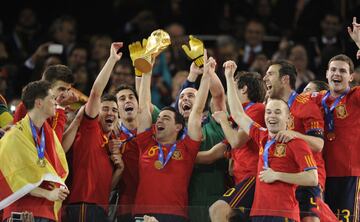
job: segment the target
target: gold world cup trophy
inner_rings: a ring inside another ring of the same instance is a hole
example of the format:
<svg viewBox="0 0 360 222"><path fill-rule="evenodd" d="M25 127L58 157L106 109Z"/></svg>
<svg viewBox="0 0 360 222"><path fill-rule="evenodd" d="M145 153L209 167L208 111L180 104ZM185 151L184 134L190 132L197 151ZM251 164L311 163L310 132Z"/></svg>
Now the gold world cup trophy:
<svg viewBox="0 0 360 222"><path fill-rule="evenodd" d="M142 57L138 58L134 61L134 65L139 71L143 73L147 73L151 71L155 58L164 50L168 47L171 43L170 37L168 33L161 29L160 29L153 31L147 40L146 49L144 54Z"/></svg>

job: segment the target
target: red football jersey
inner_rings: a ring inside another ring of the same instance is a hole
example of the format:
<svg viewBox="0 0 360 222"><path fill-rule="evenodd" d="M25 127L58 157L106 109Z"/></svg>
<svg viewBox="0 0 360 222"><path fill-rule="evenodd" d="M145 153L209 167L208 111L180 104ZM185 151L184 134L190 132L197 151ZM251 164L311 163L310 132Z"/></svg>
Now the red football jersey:
<svg viewBox="0 0 360 222"><path fill-rule="evenodd" d="M257 172L257 168L258 158L259 149L256 143L251 139L243 146L238 148L236 148L231 150L231 156L233 160L233 172L236 185L243 180L251 176L256 176ZM256 103L251 106L245 111L248 116L255 122L259 123L263 127L265 126L264 115L265 109L265 105L261 103ZM247 104L243 104L243 108L247 106Z"/></svg>
<svg viewBox="0 0 360 222"><path fill-rule="evenodd" d="M360 154L359 150L360 142L360 120L359 116L360 110L360 87L356 87L351 89L345 97L340 100L333 112L335 131L335 138L333 141L329 141L326 136L329 129L325 128L325 142L323 154L325 159L327 176L333 177L354 176L360 176ZM326 92L324 92L313 94L313 97L324 113L321 101ZM326 102L327 106L331 107L336 98L329 96Z"/></svg>
<svg viewBox="0 0 360 222"><path fill-rule="evenodd" d="M324 131L324 121L323 116L321 111L317 105L311 98L309 94L301 94L297 96L290 109L291 116L291 120L288 127L289 129L294 130L303 134L312 135L322 135ZM318 171L319 184L323 189L325 186L325 181L326 177L325 164L322 156L322 152L312 152L317 165Z"/></svg>
<svg viewBox="0 0 360 222"><path fill-rule="evenodd" d="M62 137L64 132L65 126L67 119L67 117L64 110L62 109L56 109L56 112L54 117L47 119L47 121L51 126L54 130L60 142L62 141ZM25 117L27 113L27 110L23 102L20 102L18 106L16 108L14 115L13 123L15 123L19 121Z"/></svg>
<svg viewBox="0 0 360 222"><path fill-rule="evenodd" d="M295 195L296 185L278 181L268 184L269 183L260 182L259 177L257 176L254 200L251 211L251 216L274 216L290 218L296 221L300 221L299 214L299 207ZM298 173L305 170L316 169L316 164L310 149L305 141L296 138L286 144L282 143L275 143L269 148L268 161L269 165L274 171L290 173ZM250 137L256 142L259 147L258 176L261 170L262 171L264 166L263 153L268 137L268 131L256 123L251 126L250 133Z"/></svg>
<svg viewBox="0 0 360 222"><path fill-rule="evenodd" d="M153 130L150 129L137 135L136 141L140 150L139 171L139 183L135 203L134 214L141 214L152 213L178 215L179 216L187 217L188 193L188 187L196 156L200 146L200 141L194 141L187 135L183 140L177 141L177 146L175 151L165 167L161 169L156 169L154 164L158 159L159 146L153 136ZM171 145L163 145L164 159L167 157Z"/></svg>
<svg viewBox="0 0 360 222"><path fill-rule="evenodd" d="M135 137L129 140L129 136L125 132L121 131L117 138L124 142L120 148L120 151L122 155L122 159L124 163L124 170L121 177L119 184L119 203L118 214L120 215L132 213L132 209L134 204L139 178L139 150L136 142ZM136 137L136 130L131 130L132 135Z"/></svg>
<svg viewBox="0 0 360 222"><path fill-rule="evenodd" d="M72 184L70 190L70 194L68 198L68 203L78 203L80 202L93 203L103 207L105 209L107 209L109 201L109 197L111 190L111 185L113 169L113 165L110 159L107 144L108 140L104 134L98 121L98 118L91 119L85 114L82 120L72 148L73 154L72 168L73 172L72 177Z"/></svg>

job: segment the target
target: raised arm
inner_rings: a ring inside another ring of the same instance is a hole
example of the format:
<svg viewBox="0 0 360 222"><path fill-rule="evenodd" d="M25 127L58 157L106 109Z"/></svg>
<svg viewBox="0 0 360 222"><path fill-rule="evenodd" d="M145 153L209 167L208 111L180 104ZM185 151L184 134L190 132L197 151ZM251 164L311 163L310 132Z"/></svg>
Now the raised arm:
<svg viewBox="0 0 360 222"><path fill-rule="evenodd" d="M347 26L348 32L350 36L356 44L360 50L360 24L356 22L356 17L353 17L352 27L354 29L351 29L351 27Z"/></svg>
<svg viewBox="0 0 360 222"><path fill-rule="evenodd" d="M227 140L232 148L237 148L243 146L249 140L249 136L240 128L239 130L233 129L231 125L225 112L223 111L217 111L212 115L216 122L220 124Z"/></svg>
<svg viewBox="0 0 360 222"><path fill-rule="evenodd" d="M85 112L90 118L94 118L98 115L100 107L101 99L101 97L110 77L113 68L116 62L121 59L123 53L119 52L118 52L121 47L122 49L123 43L121 42L115 42L111 44L110 55L101 71L100 72L95 81L91 90L89 98L85 108Z"/></svg>
<svg viewBox="0 0 360 222"><path fill-rule="evenodd" d="M198 92L196 94L195 102L190 114L188 122L188 134L190 138L196 141L200 141L202 136L201 126L201 122L203 110L205 106L209 90L210 84L211 79L210 72L214 72L216 64L215 60L211 57L210 57L208 61L206 50L204 52L204 71Z"/></svg>
<svg viewBox="0 0 360 222"><path fill-rule="evenodd" d="M210 91L212 97L211 101L213 105L213 109L212 112L221 111L226 111L226 102L225 91L223 86L219 78L215 72L215 71L210 73L211 76Z"/></svg>
<svg viewBox="0 0 360 222"><path fill-rule="evenodd" d="M151 113L150 109L151 99L151 79L152 73L150 72L151 73L143 74L140 86L139 93L139 103L138 122L139 124L137 130L137 134L139 134L143 132L147 129L151 127L152 121Z"/></svg>
<svg viewBox="0 0 360 222"><path fill-rule="evenodd" d="M234 120L240 128L242 128L247 135L249 135L249 133L250 127L253 122L253 121L245 112L240 101L236 92L236 85L234 79L234 74L236 70L237 67L234 61L228 61L223 64L223 66L225 69L225 74L227 86L227 96L231 114Z"/></svg>
<svg viewBox="0 0 360 222"><path fill-rule="evenodd" d="M83 116L84 110L84 106L82 106L79 110L75 117L68 128L66 130L63 135L62 141L62 145L65 152L66 154L71 147L73 143L75 138Z"/></svg>

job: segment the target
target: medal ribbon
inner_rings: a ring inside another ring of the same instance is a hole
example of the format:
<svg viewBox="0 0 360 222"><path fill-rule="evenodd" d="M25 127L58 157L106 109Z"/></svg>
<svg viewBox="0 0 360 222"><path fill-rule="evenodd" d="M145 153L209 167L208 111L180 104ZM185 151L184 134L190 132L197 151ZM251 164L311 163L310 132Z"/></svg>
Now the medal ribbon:
<svg viewBox="0 0 360 222"><path fill-rule="evenodd" d="M341 99L345 97L348 92L349 92L350 88L347 88L344 93L337 97L329 109L328 105L327 107L326 101L330 95L330 91L327 91L321 102L323 109L324 107L325 117L325 121L327 125L329 133L334 131L334 120L333 111L338 104L341 100Z"/></svg>
<svg viewBox="0 0 360 222"><path fill-rule="evenodd" d="M265 168L268 168L269 166L268 160L269 152L270 147L275 143L275 138L274 138L270 140L269 140L266 142L263 154L263 159Z"/></svg>
<svg viewBox="0 0 360 222"><path fill-rule="evenodd" d="M250 102L244 107L244 111L248 110L249 108L255 104L254 102Z"/></svg>
<svg viewBox="0 0 360 222"><path fill-rule="evenodd" d="M120 127L119 125L119 130L125 133L127 136L126 140L120 143L119 148L120 146L120 149L123 144L128 142L134 138L135 138L135 135L127 128L121 123Z"/></svg>
<svg viewBox="0 0 360 222"><path fill-rule="evenodd" d="M30 122L31 130L35 145L37 150L38 158L40 159L44 159L45 151L45 140L44 131L44 127L41 128L41 133L40 142L36 131L36 129L33 123L30 118Z"/></svg>
<svg viewBox="0 0 360 222"><path fill-rule="evenodd" d="M292 91L292 92L289 99L287 103L289 108L290 109L292 105L295 100L297 95L299 95L295 92L297 91Z"/></svg>
<svg viewBox="0 0 360 222"><path fill-rule="evenodd" d="M159 142L158 144L159 148L159 152L158 159L162 164L163 169L168 162L176 149L176 143L174 143L171 147L169 152L164 162L164 154L162 148L162 146Z"/></svg>

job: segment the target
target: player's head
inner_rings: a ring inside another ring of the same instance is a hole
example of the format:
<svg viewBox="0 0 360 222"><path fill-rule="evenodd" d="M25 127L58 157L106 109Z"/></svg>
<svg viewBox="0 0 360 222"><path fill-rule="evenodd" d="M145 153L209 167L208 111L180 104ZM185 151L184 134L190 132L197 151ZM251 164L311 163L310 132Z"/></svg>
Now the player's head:
<svg viewBox="0 0 360 222"><path fill-rule="evenodd" d="M65 92L69 89L71 88L71 84L74 82L74 78L72 72L67 66L59 64L55 65L52 65L46 68L42 75L42 80L46 80L46 81L50 82L52 90L56 97L58 97L61 93Z"/></svg>
<svg viewBox="0 0 360 222"><path fill-rule="evenodd" d="M336 93L341 93L345 91L349 86L352 79L352 75L351 75L354 71L354 65L352 60L347 56L343 54L341 54L333 57L329 60L328 64L328 68L326 72L326 78L327 78L330 89Z"/></svg>
<svg viewBox="0 0 360 222"><path fill-rule="evenodd" d="M243 71L236 74L235 78L235 82L236 80L238 90L237 91L239 97L243 97L242 96L241 94L246 95L249 100L253 102L263 102L264 100L265 95L266 91L265 86L260 74L256 72L249 72Z"/></svg>
<svg viewBox="0 0 360 222"><path fill-rule="evenodd" d="M138 96L135 89L131 86L130 85L122 84L117 88L116 93L117 102L119 110L119 114L120 118L126 121L131 121L135 119L136 119L138 111Z"/></svg>
<svg viewBox="0 0 360 222"><path fill-rule="evenodd" d="M303 92L306 93L321 92L319 91L327 90L325 91L329 90L329 86L326 82L318 80L312 80L314 81L310 81L304 89Z"/></svg>
<svg viewBox="0 0 360 222"><path fill-rule="evenodd" d="M178 103L178 109L180 114L186 119L188 119L193 106L195 101L195 98L197 90L194 88L189 87L184 89L180 92Z"/></svg>
<svg viewBox="0 0 360 222"><path fill-rule="evenodd" d="M51 84L49 82L42 80L31 82L25 86L22 92L22 98L21 98L26 108L29 112L35 109L42 115L46 118L50 117L55 115L55 108L56 104L55 101L55 97L51 88Z"/></svg>
<svg viewBox="0 0 360 222"><path fill-rule="evenodd" d="M286 130L289 120L290 116L290 112L287 103L281 99L269 99L267 102L265 109L265 120L266 126L270 133L275 134L282 130Z"/></svg>
<svg viewBox="0 0 360 222"><path fill-rule="evenodd" d="M179 139L179 138L182 134L183 130L185 126L185 120L183 116L172 107L164 107L159 114L155 126L156 136L157 140L161 141L164 140L171 138Z"/></svg>
<svg viewBox="0 0 360 222"><path fill-rule="evenodd" d="M105 133L109 132L114 129L118 121L118 107L116 97L112 95L107 94L101 97L101 103L99 115L99 120L101 124L102 128Z"/></svg>
<svg viewBox="0 0 360 222"><path fill-rule="evenodd" d="M267 87L268 93L270 98L280 98L284 92L284 89L288 88L293 89L295 89L295 85L297 73L294 65L286 61L275 61L277 62L272 62L266 72L266 74L263 79L264 80Z"/></svg>

